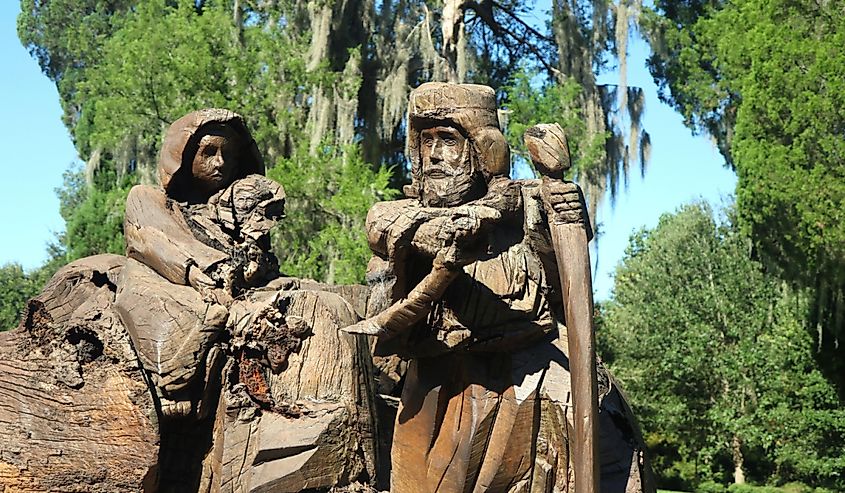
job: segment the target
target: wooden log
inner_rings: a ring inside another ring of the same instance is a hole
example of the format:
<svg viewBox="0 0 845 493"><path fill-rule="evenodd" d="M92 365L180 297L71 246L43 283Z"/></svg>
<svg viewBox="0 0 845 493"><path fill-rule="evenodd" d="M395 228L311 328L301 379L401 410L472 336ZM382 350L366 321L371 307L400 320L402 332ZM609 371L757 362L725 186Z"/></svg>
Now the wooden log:
<svg viewBox="0 0 845 493"><path fill-rule="evenodd" d="M113 309L117 281L125 259L114 255L100 255L71 263L56 274L41 294L29 301L23 320L17 329L0 335L0 490L25 492L46 491L155 491L157 487L158 424L152 398L144 376L125 330Z"/></svg>
<svg viewBox="0 0 845 493"><path fill-rule="evenodd" d="M366 338L345 334L339 329L359 320L354 305L337 294L320 290L297 289L289 291L255 293L247 300L233 304L231 312L233 353L238 354L238 344L249 345L239 339L253 326L256 314L268 313L267 305L282 309L287 324L300 323L309 330L299 346L288 355L282 368L276 371L251 359L246 350L238 357L231 359L224 370L224 388L217 410L211 450L207 457L200 491L223 492L294 492L310 489L324 490L374 479L376 459L375 415L373 410L372 359ZM341 290L341 292L362 294L360 289ZM317 283L303 283L310 287L318 287Z"/></svg>

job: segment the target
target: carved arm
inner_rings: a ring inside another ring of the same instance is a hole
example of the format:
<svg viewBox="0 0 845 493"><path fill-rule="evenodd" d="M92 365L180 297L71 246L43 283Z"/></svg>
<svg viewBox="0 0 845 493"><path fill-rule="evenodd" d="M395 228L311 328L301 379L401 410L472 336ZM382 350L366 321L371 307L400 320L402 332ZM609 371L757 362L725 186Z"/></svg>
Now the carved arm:
<svg viewBox="0 0 845 493"><path fill-rule="evenodd" d="M184 285L191 285L210 281L206 275L214 266L226 260L227 255L202 243L192 235L176 203L168 200L163 191L150 186L139 185L132 188L127 198L124 225L124 231L127 247L127 256L142 262L173 283Z"/></svg>

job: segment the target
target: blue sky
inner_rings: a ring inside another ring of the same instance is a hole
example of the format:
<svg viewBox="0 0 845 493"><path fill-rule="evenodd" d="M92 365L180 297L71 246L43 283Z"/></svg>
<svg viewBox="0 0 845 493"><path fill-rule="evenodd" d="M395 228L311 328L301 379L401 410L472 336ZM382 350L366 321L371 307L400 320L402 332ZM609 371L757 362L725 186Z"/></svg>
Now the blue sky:
<svg viewBox="0 0 845 493"><path fill-rule="evenodd" d="M680 115L658 99L656 86L644 63L649 53L647 44L641 40L629 42L628 73L628 85L644 88L646 98L645 111L642 122L643 129L650 134L652 146L651 158L642 179L638 171L632 172L627 188L620 190L612 207L608 196L600 208L598 220L602 234L599 243L597 263L594 258L594 288L597 299L607 299L612 288L612 275L618 262L622 259L630 235L644 227L654 227L662 214L672 212L682 205L697 200L705 200L716 208L730 203L736 186L736 174L724 165L724 159L708 136L693 136L691 131L684 126ZM618 82L618 73L601 76L599 82L612 83Z"/></svg>
<svg viewBox="0 0 845 493"><path fill-rule="evenodd" d="M29 269L39 266L46 258L46 245L64 226L54 188L61 185L63 171L79 161L68 133L61 121L61 110L55 86L41 73L37 63L20 44L16 32L16 17L19 10L19 1L0 2L0 56L6 75L0 78L0 103L4 116L0 122L0 147L3 151L2 164L5 179L0 180L0 222L5 233L0 241L0 263L17 262ZM608 299L612 285L612 272L623 255L629 236L640 228L655 226L661 214L674 211L682 204L701 198L717 206L726 202L735 189L736 175L724 167L724 161L708 138L703 136L694 137L683 124L680 116L658 100L655 86L644 64L648 49L643 41L632 41L629 46L628 85L643 87L647 97L642 127L651 134L652 154L644 178L635 169L626 188L620 190L612 207L608 198L600 209L598 220L602 233L595 261L594 285L597 299ZM602 76L601 82L616 83L619 75L612 73Z"/></svg>
<svg viewBox="0 0 845 493"><path fill-rule="evenodd" d="M0 120L0 148L3 152L0 161L4 178L0 181L0 223L4 232L0 243L0 264L15 261L27 268L38 267L46 258L46 245L53 237L53 233L64 230L64 223L59 213L59 201L54 191L62 182L62 174L78 157L69 135L61 121L61 110L55 85L41 72L37 63L28 53L17 38L16 19L20 6L17 0L0 1L0 66L4 66L4 74L0 79L0 106L3 110L3 116Z"/></svg>

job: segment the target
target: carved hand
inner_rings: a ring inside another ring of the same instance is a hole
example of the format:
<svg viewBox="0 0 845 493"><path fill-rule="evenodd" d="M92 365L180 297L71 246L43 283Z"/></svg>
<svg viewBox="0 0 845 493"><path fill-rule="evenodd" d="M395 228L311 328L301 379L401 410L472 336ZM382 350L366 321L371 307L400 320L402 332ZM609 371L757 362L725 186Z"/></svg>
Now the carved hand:
<svg viewBox="0 0 845 493"><path fill-rule="evenodd" d="M199 292L203 299L208 302L220 304L225 306L231 303L232 299L230 295L223 289L218 289L217 284L211 277L204 273L200 269L195 266L191 265L188 270L188 281L191 286Z"/></svg>
<svg viewBox="0 0 845 493"><path fill-rule="evenodd" d="M203 295L208 291L216 287L215 281L210 277L204 273L200 269L193 265L188 267L188 281L190 285Z"/></svg>
<svg viewBox="0 0 845 493"><path fill-rule="evenodd" d="M415 248L448 266L461 266L469 264L475 260L484 248L483 242L479 241L489 228L502 218L500 212L491 207L475 205L467 205L457 207L451 210L449 215L433 219L420 227L414 238L413 244Z"/></svg>
<svg viewBox="0 0 845 493"><path fill-rule="evenodd" d="M566 182L559 180L555 180L543 179L543 198L549 210L547 210L551 220L557 223L582 223L586 222L586 214L584 208L583 196L580 187L576 184L572 182Z"/></svg>
<svg viewBox="0 0 845 493"><path fill-rule="evenodd" d="M479 234L485 232L497 221L502 218L500 212L491 207L478 205L466 206L460 206L455 208L450 219L454 228L454 239L455 243L461 243L472 242L478 238Z"/></svg>

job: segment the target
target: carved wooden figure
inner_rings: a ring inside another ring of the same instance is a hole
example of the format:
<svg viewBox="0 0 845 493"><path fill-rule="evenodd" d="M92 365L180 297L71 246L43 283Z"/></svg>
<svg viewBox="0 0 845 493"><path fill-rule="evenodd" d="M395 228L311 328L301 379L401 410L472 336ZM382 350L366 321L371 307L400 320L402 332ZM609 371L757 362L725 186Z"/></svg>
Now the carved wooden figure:
<svg viewBox="0 0 845 493"><path fill-rule="evenodd" d="M561 288L558 262L572 262L572 252L554 250L559 247L548 224L559 210L575 214L580 224L588 224L577 188L562 183L552 190L540 180L514 181L509 179L509 149L499 127L494 91L486 86L428 83L411 92L407 148L412 167L412 184L406 188L407 199L375 204L367 219L367 235L374 254L368 278L373 282L368 318L345 330L378 336L374 348L377 355L398 355L410 360L393 431L391 485L392 492L537 492L572 491L582 476L574 476L573 388L570 377L571 356L565 323L570 318L566 310L592 306L591 293L580 292L578 300L565 300ZM588 367L597 375L599 466L602 492L654 491L641 437L623 397L608 373L593 356Z"/></svg>
<svg viewBox="0 0 845 493"><path fill-rule="evenodd" d="M166 135L160 165L162 191L136 186L129 195L126 218L128 266L134 266L137 278L126 278L115 301L143 362L152 375L164 416L193 415L201 419L211 411L218 393L211 447L203 462L200 488L215 491L297 491L309 488L326 488L373 474L372 416L368 383L370 361L367 346L337 329L358 319L349 301L316 285L304 291L297 280L279 279L278 264L270 250L269 231L283 214L284 194L281 186L263 176L263 164L241 117L225 110L203 110L176 120Z"/></svg>
<svg viewBox="0 0 845 493"><path fill-rule="evenodd" d="M584 249L590 234L579 188L560 180L569 158L560 127L536 127L525 138L543 180L509 180L509 149L500 130L493 91L481 85L424 84L412 93L407 132L413 180L403 200L375 204L368 217L367 236L374 255L369 267L370 286L333 286L281 276L269 245L269 229L284 215L283 187L264 177L261 157L241 116L222 109L193 112L173 123L164 140L159 168L161 186L137 186L128 194L125 223L127 256L97 256L77 261L60 270L29 306L19 328L0 337L0 491L183 491L222 492L367 491L388 477L394 492L545 492L582 490L587 468L596 468L602 492L654 491L635 422L616 384L591 353L589 262ZM386 393L403 385L394 428L377 417L391 412L390 395L373 404L374 385ZM381 371L374 379L369 342L348 332L374 335ZM597 434L591 454L584 430ZM392 447L379 443L378 432L392 437ZM587 350L576 353L575 336ZM575 420L594 423L583 429Z"/></svg>
<svg viewBox="0 0 845 493"><path fill-rule="evenodd" d="M203 395L193 382L201 375L209 376L219 369L219 351L209 351L216 340L223 334L233 297L254 283L267 282L259 273L277 273L275 260L269 252L269 229L283 213L284 192L281 186L262 176L263 163L242 119L234 113L214 109L191 113L173 123L165 137L159 168L161 188L144 185L133 187L127 199L124 229L129 259L116 300L117 309L131 336L142 363L152 376L164 416L183 416L198 411L201 418L208 409L201 406Z"/></svg>
<svg viewBox="0 0 845 493"><path fill-rule="evenodd" d="M285 195L281 186L263 176L262 160L241 116L225 110L211 109L191 113L173 123L165 137L159 165L161 187L136 185L128 195L124 228L128 255L85 258L62 269L39 297L29 302L28 314L18 330L3 336L13 347L0 349L11 363L0 363L0 391L12 396L26 388L13 406L0 406L0 491L6 485L17 491L169 491L236 492L324 490L375 478L375 418L372 408L372 361L367 341L339 330L358 321L366 306L367 290L361 287L339 287L280 277L277 260L270 250L269 231L283 215Z"/></svg>

